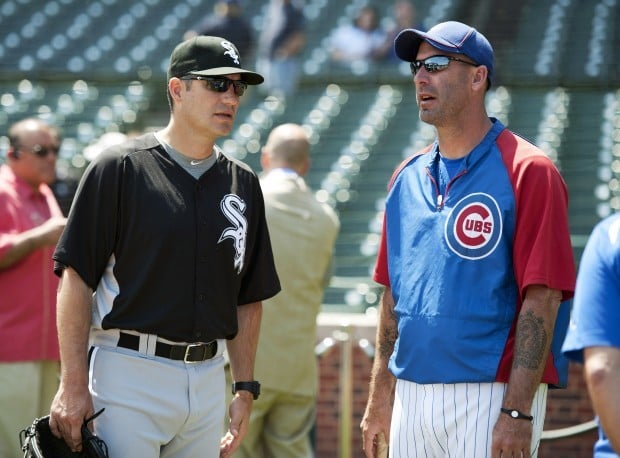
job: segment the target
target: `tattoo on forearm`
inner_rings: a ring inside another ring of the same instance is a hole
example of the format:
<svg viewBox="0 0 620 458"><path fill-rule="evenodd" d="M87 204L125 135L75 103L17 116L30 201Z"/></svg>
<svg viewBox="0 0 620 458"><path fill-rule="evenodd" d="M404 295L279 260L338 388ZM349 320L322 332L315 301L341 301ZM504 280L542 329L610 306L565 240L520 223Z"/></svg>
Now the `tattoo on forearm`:
<svg viewBox="0 0 620 458"><path fill-rule="evenodd" d="M547 345L547 332L544 327L544 320L540 317L535 316L532 311L528 311L519 318L515 346L515 359L514 363L515 367L523 367L527 369L535 370L539 368L542 362Z"/></svg>

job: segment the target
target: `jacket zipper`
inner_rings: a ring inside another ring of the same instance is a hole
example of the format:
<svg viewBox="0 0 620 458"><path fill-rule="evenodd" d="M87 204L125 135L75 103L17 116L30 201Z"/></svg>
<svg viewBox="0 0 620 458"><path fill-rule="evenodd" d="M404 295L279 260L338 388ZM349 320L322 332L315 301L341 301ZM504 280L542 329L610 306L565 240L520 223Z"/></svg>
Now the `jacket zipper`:
<svg viewBox="0 0 620 458"><path fill-rule="evenodd" d="M438 212L443 210L444 205L446 200L451 186L456 180L462 176L467 173L467 170L463 170L453 177L447 184L445 189L445 193L442 195L440 191L438 182L433 175L428 167L426 169L426 173L429 177L434 185L436 198L436 208Z"/></svg>

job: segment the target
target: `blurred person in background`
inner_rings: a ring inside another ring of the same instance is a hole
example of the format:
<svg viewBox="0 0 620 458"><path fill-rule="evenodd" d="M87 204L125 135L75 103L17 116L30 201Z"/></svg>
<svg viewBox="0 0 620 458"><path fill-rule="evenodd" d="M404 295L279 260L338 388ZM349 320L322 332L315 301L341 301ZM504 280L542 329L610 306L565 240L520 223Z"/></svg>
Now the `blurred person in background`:
<svg viewBox="0 0 620 458"><path fill-rule="evenodd" d="M584 376L587 383L588 390L599 425L599 438L594 447L594 458L620 458L620 214L615 214L599 222L592 232L581 257L569 329L562 349L569 358L584 365Z"/></svg>
<svg viewBox="0 0 620 458"><path fill-rule="evenodd" d="M330 56L333 61L347 63L363 60L368 61L374 61L381 57L381 48L385 42L385 34L379 24L379 14L377 8L368 4L360 9L351 23L347 23L337 28L330 38Z"/></svg>
<svg viewBox="0 0 620 458"><path fill-rule="evenodd" d="M130 136L121 132L106 132L97 139L84 148L83 153L84 158L91 162L103 152L110 147L125 142ZM136 134L130 137L137 137L140 134Z"/></svg>
<svg viewBox="0 0 620 458"><path fill-rule="evenodd" d="M318 369L314 350L316 339L316 321L322 302L324 291L330 280L334 246L340 225L338 217L330 206L318 201L304 179L310 168L310 144L305 130L297 124L282 124L272 130L262 151L261 164L263 171L260 178L265 201L265 209L276 265L282 288L281 293L263 302L263 314L256 359L255 375L261 382L261 397L255 401L250 419L249 431L235 457L268 458L272 457L309 458L314 454L309 434L315 422L316 400L318 388Z"/></svg>
<svg viewBox="0 0 620 458"><path fill-rule="evenodd" d="M386 32L386 38L383 44L377 52L380 58L387 58L399 62L401 62L394 50L394 41L399 32L405 29L411 29L424 30L422 23L418 21L416 6L410 0L396 0L392 7L392 16Z"/></svg>
<svg viewBox="0 0 620 458"><path fill-rule="evenodd" d="M8 129L9 146L6 156L7 162L0 167L0 337L0 413L0 458L15 458L20 457L18 435L20 430L30 425L34 418L47 414L58 384L59 368L59 353L56 328L56 294L58 280L53 273L52 252L65 225L65 219L49 185L56 180L56 162L61 141L57 130L39 119L29 118L15 123Z"/></svg>
<svg viewBox="0 0 620 458"><path fill-rule="evenodd" d="M300 55L306 46L305 20L303 10L290 0L271 0L263 22L263 26L258 40L257 63L257 68L265 77L265 83L263 89L267 94L282 97L290 96L297 90L301 71Z"/></svg>
<svg viewBox="0 0 620 458"><path fill-rule="evenodd" d="M51 186L55 196L64 215L67 216L68 214L79 183L79 179L67 174L64 178L56 180ZM106 132L99 137L84 148L82 154L87 161L90 162L105 149L112 145L121 143L127 139L129 135L119 132Z"/></svg>
<svg viewBox="0 0 620 458"><path fill-rule="evenodd" d="M198 23L189 30L185 32L183 39L186 40L199 35L223 37L235 44L240 54L247 63L252 59L254 48L254 39L252 30L249 24L244 17L243 9L240 0L217 0L213 8L213 12L207 15Z"/></svg>

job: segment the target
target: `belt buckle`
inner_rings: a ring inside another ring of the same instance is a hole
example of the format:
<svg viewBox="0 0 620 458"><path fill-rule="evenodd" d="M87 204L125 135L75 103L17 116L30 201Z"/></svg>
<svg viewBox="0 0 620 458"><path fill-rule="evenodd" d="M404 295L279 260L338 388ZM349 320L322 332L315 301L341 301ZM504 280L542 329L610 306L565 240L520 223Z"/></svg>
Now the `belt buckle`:
<svg viewBox="0 0 620 458"><path fill-rule="evenodd" d="M200 346L206 347L206 344L190 344L186 346L185 354L183 359L184 363L191 364L200 362L204 361L204 357L205 355L206 349L203 349L203 355L201 360L191 361L193 360L188 360L189 355L190 357L190 352L192 348L197 347L202 347Z"/></svg>

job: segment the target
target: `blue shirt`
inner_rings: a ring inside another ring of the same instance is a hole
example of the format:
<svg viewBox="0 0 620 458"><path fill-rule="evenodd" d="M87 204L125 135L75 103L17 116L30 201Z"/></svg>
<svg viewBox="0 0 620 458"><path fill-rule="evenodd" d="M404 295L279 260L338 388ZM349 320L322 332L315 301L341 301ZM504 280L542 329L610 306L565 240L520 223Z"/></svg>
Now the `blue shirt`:
<svg viewBox="0 0 620 458"><path fill-rule="evenodd" d="M563 292L563 300L571 299L574 285L574 264L567 221L567 196L565 184L550 160L538 149L511 133L496 119L493 126L482 141L450 173L441 159L437 143L404 162L394 175L386 202L384 228L374 276L375 281L391 287L398 327L398 338L388 367L396 377L420 383L506 382L510 375L515 337L515 325L527 287L538 283ZM564 386L568 363L559 352L568 320L568 309L562 307L559 316L566 310L566 321L558 319L557 353L554 345L541 382ZM540 195L551 196L540 200Z"/></svg>
<svg viewBox="0 0 620 458"><path fill-rule="evenodd" d="M620 213L601 221L594 229L582 255L575 292L574 304L567 336L562 349L569 358L583 363L583 350L588 347L597 346L620 347ZM614 458L620 456L613 451L604 431L599 426L599 439L594 446L594 457L599 458Z"/></svg>

